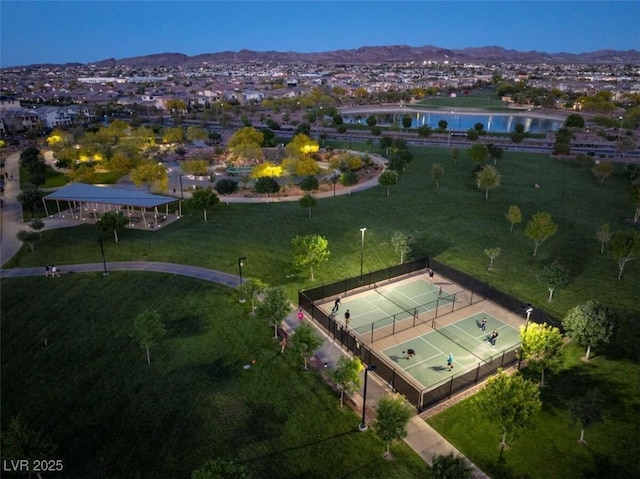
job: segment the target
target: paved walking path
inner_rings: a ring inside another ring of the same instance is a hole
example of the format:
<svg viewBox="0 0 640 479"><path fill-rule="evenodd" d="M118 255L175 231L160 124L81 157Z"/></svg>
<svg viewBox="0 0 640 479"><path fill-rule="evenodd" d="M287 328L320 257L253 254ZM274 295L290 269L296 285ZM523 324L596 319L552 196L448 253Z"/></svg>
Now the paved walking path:
<svg viewBox="0 0 640 479"><path fill-rule="evenodd" d="M80 273L114 271L146 271L181 275L222 284L234 288L239 284L240 278L236 275L194 266L156 262L108 262L87 264L65 265L60 267L61 273ZM0 208L1 221L0 232L0 265L5 263L18 252L22 244L15 238L17 231L28 228L23 222L21 206L16 198L19 193L18 168L18 153L7 157L6 170L15 180L6 182L2 208ZM419 416L414 416L410 421L407 428L408 432L405 442L431 466L433 455L461 454ZM316 353L321 374L325 361L328 369L334 367L341 356L351 355L324 333L321 328L316 328L325 341ZM375 414L375 408L380 398L392 391L372 373L369 377L367 395L367 411L370 407L373 411L367 418L369 424ZM14 278L43 275L45 265L39 267L0 269L0 278ZM77 226L77 222L62 219L48 218L45 222L45 230L64 227ZM295 308L284 321L283 329L289 334L293 333L299 325ZM484 479L488 477L474 465L470 463L474 478ZM357 396L353 399L361 412L362 408L362 397ZM367 186L363 183L360 189L379 184L376 178L369 181Z"/></svg>

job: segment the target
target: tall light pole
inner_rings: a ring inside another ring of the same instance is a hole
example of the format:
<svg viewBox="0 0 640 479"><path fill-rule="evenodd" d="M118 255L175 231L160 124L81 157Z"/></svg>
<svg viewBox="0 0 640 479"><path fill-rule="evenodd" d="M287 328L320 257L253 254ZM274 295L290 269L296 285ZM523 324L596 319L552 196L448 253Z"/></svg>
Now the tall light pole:
<svg viewBox="0 0 640 479"><path fill-rule="evenodd" d="M376 365L369 365L365 370L364 383L363 394L362 417L361 422L358 428L360 432L366 431L368 427L365 422L366 408L367 383L368 377L368 372L376 369Z"/></svg>
<svg viewBox="0 0 640 479"><path fill-rule="evenodd" d="M360 229L361 235L361 248L360 269L360 282L364 281L363 280L363 267L364 247L364 240L365 232L367 229L366 227Z"/></svg>
<svg viewBox="0 0 640 479"><path fill-rule="evenodd" d="M240 281L240 287L243 283L242 269L244 265L243 262L248 258L244 256L239 258L238 259L238 265ZM241 288L240 293L240 303L244 303L245 299Z"/></svg>

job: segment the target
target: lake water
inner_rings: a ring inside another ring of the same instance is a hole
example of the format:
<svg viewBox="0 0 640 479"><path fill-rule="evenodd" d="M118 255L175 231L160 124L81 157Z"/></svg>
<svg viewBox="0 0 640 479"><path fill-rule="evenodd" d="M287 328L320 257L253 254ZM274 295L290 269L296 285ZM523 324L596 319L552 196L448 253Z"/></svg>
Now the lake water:
<svg viewBox="0 0 640 479"><path fill-rule="evenodd" d="M354 114L342 114L344 123L366 124L367 117L372 114L376 117L378 125L390 127L395 124L401 127L403 116L408 115L412 118L411 128L418 128L422 126L428 126L434 129L438 129L438 123L442 120L447 122L447 131L466 131L472 128L478 123L482 123L486 132L505 133L514 131L516 124L524 125L525 132L535 133L556 131L565 124L562 120L533 116L502 113L492 114L436 112L419 112L403 110L397 111L387 111L378 113Z"/></svg>

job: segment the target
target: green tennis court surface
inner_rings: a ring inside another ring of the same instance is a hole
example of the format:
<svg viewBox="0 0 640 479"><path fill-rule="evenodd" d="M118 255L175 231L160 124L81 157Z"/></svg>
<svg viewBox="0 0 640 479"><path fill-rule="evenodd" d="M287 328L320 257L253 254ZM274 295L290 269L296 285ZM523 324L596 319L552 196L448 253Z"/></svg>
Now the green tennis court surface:
<svg viewBox="0 0 640 479"><path fill-rule="evenodd" d="M398 321L413 318L415 314L420 314L435 309L437 305L449 304L454 301L454 296L443 287L432 283L422 278L417 278L412 281L397 285L389 286L381 286L360 294L342 299L340 310L336 315L337 319L342 319L345 312L349 309L351 315L349 328L360 334L371 331L373 323L373 329L378 329ZM327 306L332 306L329 302Z"/></svg>
<svg viewBox="0 0 640 479"><path fill-rule="evenodd" d="M481 312L440 328L436 319L436 330L383 350L387 357L407 374L411 376L426 388L436 385L458 373L463 373L476 368L479 362L488 361L497 356L501 355L503 351L511 350L520 343L519 331L515 328L486 313ZM499 334L495 346L491 345L489 338L490 334L493 330L497 330ZM447 361L449 354L453 355L453 370L448 370ZM486 331L482 332L480 325L483 318L487 319ZM414 349L415 355L407 359L405 352L409 349Z"/></svg>

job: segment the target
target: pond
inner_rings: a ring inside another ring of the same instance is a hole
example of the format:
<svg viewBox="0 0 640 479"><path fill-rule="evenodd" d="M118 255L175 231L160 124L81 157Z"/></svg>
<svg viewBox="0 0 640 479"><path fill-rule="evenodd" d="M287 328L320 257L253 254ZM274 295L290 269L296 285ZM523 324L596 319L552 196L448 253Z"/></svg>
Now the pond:
<svg viewBox="0 0 640 479"><path fill-rule="evenodd" d="M498 133L508 133L514 131L516 124L522 124L526 132L532 133L549 132L557 131L565 123L562 119L545 117L540 115L506 113L479 113L430 111L418 112L414 110L399 109L391 111L364 113L342 113L343 121L347 124L366 124L367 116L374 115L377 120L377 125L389 127L394 126L402 127L402 118L408 114L412 120L411 128L418 128L424 126L428 126L434 129L438 129L438 123L442 120L447 122L447 131L466 131L473 128L475 124L480 123L484 126L484 131Z"/></svg>

